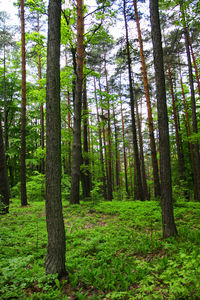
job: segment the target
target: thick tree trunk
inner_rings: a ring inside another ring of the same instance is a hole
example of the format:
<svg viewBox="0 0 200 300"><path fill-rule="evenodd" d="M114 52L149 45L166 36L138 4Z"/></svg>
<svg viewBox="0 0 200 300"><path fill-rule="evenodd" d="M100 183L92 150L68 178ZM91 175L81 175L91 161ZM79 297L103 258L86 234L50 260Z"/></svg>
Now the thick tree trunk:
<svg viewBox="0 0 200 300"><path fill-rule="evenodd" d="M171 176L170 155L169 137L168 124L168 118L166 100L166 95L165 80L163 58L163 51L162 46L160 24L158 4L158 0L150 0L150 7L151 29L152 38L153 44L153 48L154 62L156 82L157 102L158 116L159 138L160 162L161 193L162 209L162 216L163 238L165 238L176 235L177 231L174 219L173 209L172 194Z"/></svg>
<svg viewBox="0 0 200 300"><path fill-rule="evenodd" d="M76 82L75 98L74 109L74 117L73 136L72 159L72 174L71 185L70 204L78 204L80 203L79 199L80 195L80 176L81 154L81 116L82 102L83 80L83 73L84 53L83 34L84 30L83 17L83 4L82 0L77 0L77 59Z"/></svg>
<svg viewBox="0 0 200 300"><path fill-rule="evenodd" d="M154 193L155 197L161 196L158 168L157 156L155 140L154 136L153 119L152 115L151 102L150 98L148 81L146 67L145 56L144 58L143 44L141 32L139 19L137 7L137 1L133 0L135 12L135 16L137 27L139 44L140 48L140 55L142 67L143 80L147 107L148 117L148 127L149 131L150 143L152 162L153 171L154 185Z"/></svg>
<svg viewBox="0 0 200 300"><path fill-rule="evenodd" d="M26 182L26 68L25 47L25 32L24 11L24 0L20 0L20 7L21 17L20 15L21 21L21 55L22 63L21 67L22 75L22 85L21 83L22 90L21 111L21 153L20 172L21 180L21 206L25 206L29 203L27 203Z"/></svg>
<svg viewBox="0 0 200 300"><path fill-rule="evenodd" d="M65 230L62 212L61 189L61 127L60 104L60 29L61 7L61 0L49 0L48 17L48 38L47 61L47 73L46 108L46 113L47 117L46 122L46 145L47 149L46 154L46 215L48 238L48 246L45 264L46 273L51 274L58 273L59 276L66 274L65 263Z"/></svg>
<svg viewBox="0 0 200 300"><path fill-rule="evenodd" d="M136 129L136 125L134 107L134 96L132 83L131 64L130 47L129 43L128 30L127 24L126 9L126 0L123 1L124 5L124 9L123 9L125 25L126 37L126 42L127 58L129 77L130 97L131 114L132 122L133 143L134 150L134 154L136 170L136 179L138 200L144 200L144 194L142 184L141 173L139 157L138 147Z"/></svg>
<svg viewBox="0 0 200 300"><path fill-rule="evenodd" d="M8 175L6 163L6 159L4 147L3 136L2 126L1 117L1 112L0 115L0 203L2 203L2 205L0 208L0 214L8 213L9 211L9 190Z"/></svg>

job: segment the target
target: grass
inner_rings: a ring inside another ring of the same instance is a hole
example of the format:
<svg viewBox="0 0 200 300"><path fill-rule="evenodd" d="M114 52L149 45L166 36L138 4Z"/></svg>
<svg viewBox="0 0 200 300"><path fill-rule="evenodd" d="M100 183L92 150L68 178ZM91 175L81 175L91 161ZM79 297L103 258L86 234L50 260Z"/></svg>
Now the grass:
<svg viewBox="0 0 200 300"><path fill-rule="evenodd" d="M66 231L66 267L69 275L60 281L54 276L45 276L44 261L46 253L47 241L46 225L45 220L44 202L33 202L27 207L20 207L19 200L13 199L9 215L1 216L0 225L0 299L119 299L199 299L200 291L200 253L199 249L200 241L200 203L184 202L175 205L175 218L179 233L179 237L163 240L161 230L161 209L158 203L153 201L149 202L130 201L126 202L100 202L96 204L87 202L77 205L69 206L67 202L63 202L63 212Z"/></svg>

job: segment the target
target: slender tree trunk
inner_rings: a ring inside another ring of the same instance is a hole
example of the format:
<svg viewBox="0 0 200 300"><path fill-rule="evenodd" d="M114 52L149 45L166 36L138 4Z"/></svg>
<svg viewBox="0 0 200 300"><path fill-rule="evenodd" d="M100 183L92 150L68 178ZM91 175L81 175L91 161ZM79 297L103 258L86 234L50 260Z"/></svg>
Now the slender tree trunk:
<svg viewBox="0 0 200 300"><path fill-rule="evenodd" d="M120 173L119 169L120 171L119 158L119 151L118 147L119 149L118 140L118 133L116 120L116 116L114 106L113 107L113 114L114 128L115 144L115 169L116 183L117 189L119 188L120 184Z"/></svg>
<svg viewBox="0 0 200 300"><path fill-rule="evenodd" d="M100 122L99 111L97 98L96 87L96 81L94 77L94 86L95 98L97 114L98 130L99 135L100 153L101 172L102 175L100 176L103 178L101 178L103 186L103 192L104 200L107 200L107 191L106 184L105 171L104 166L103 149L102 136L102 132Z"/></svg>
<svg viewBox="0 0 200 300"><path fill-rule="evenodd" d="M124 173L125 183L126 193L129 198L130 195L128 185L127 167L127 158L126 151L125 138L124 125L124 121L123 112L122 101L121 103L121 116L122 132L122 138L123 150L124 166Z"/></svg>
<svg viewBox="0 0 200 300"><path fill-rule="evenodd" d="M22 89L21 112L21 164L20 168L21 174L21 206L25 206L29 203L27 203L26 182L26 68L25 47L25 32L24 11L24 0L20 0L20 7L21 17L20 15L21 21L21 53L22 63L21 67L22 75L22 85L21 83Z"/></svg>
<svg viewBox="0 0 200 300"><path fill-rule="evenodd" d="M143 78L145 94L147 106L148 118L148 126L150 139L150 143L152 162L153 171L154 185L154 191L155 197L161 196L158 168L157 156L155 140L154 135L153 120L152 113L150 96L149 91L148 80L147 76L146 65L143 48L143 44L141 32L139 19L137 7L137 1L133 0L135 12L135 16L137 27L139 44L140 48L140 55L142 67Z"/></svg>
<svg viewBox="0 0 200 300"><path fill-rule="evenodd" d="M191 98L192 118L192 123L193 133L198 133L198 128L196 112L196 106L195 95L193 78L192 67L190 52L189 47L189 34L188 29L186 25L184 9L183 8L181 4L181 7L180 7L184 23L183 30L184 28L185 45L187 57L188 65L189 81ZM194 189L194 196L195 200L200 201L200 161L199 146L196 142L193 146L194 156L195 160L194 181L195 186Z"/></svg>
<svg viewBox="0 0 200 300"><path fill-rule="evenodd" d="M195 57L193 50L192 43L188 32L188 40L191 52L193 63L195 72L197 85L198 87L198 92L200 98L200 82L199 78L198 69Z"/></svg>
<svg viewBox="0 0 200 300"><path fill-rule="evenodd" d="M108 95L107 103L108 123L107 131L108 147L108 180L107 184L108 192L108 200L110 200L110 202L113 198L112 191L112 151L111 134L111 129L110 112L110 105L109 94L108 81L107 72L106 59L106 55L104 52L104 68L106 80L106 91Z"/></svg>
<svg viewBox="0 0 200 300"><path fill-rule="evenodd" d="M69 88L67 88L67 109L68 107L67 112L67 120L68 136L68 142L67 144L68 156L66 160L67 160L67 173L70 177L71 175L71 114L70 112L71 108L70 101L70 97Z"/></svg>
<svg viewBox="0 0 200 300"><path fill-rule="evenodd" d="M163 58L163 53L161 35L159 13L158 4L158 0L150 0L150 8L151 30L153 44L153 48L154 62L156 82L157 102L158 116L159 138L160 162L161 193L162 209L162 216L163 238L165 238L176 235L177 231L174 219L173 209L172 194L171 176L170 155L169 137L168 122L168 118L166 100L166 95L165 80Z"/></svg>
<svg viewBox="0 0 200 300"><path fill-rule="evenodd" d="M9 188L8 175L6 163L6 159L4 147L3 136L2 126L1 117L1 111L0 114L0 203L2 203L2 205L0 208L0 214L8 213L9 211Z"/></svg>
<svg viewBox="0 0 200 300"><path fill-rule="evenodd" d="M46 100L46 129L47 127L46 136L46 215L48 238L48 246L45 264L46 274L56 274L60 277L66 274L65 263L65 230L62 212L61 189L61 126L60 103L60 30L61 8L61 0L49 0L48 17L48 37L47 60L47 77Z"/></svg>
<svg viewBox="0 0 200 300"><path fill-rule="evenodd" d="M42 150L44 150L44 114L43 103L41 103L40 106L40 128L40 142ZM42 89L41 81L42 77L41 59L41 55L39 52L38 57L38 69L39 85L41 91ZM40 30L40 26L39 11L37 14L37 31L39 35ZM40 170L43 175L45 170L44 162L44 158L41 158L41 165Z"/></svg>
<svg viewBox="0 0 200 300"><path fill-rule="evenodd" d="M138 104L136 100L136 110L137 120L138 128L139 138L140 152L141 170L142 176L142 180L144 192L144 196L146 200L149 200L149 196L147 186L146 177L145 166L144 159L143 142L142 131L141 127L142 124L138 109Z"/></svg>
<svg viewBox="0 0 200 300"><path fill-rule="evenodd" d="M137 141L136 126L135 118L134 105L134 96L132 82L131 62L130 49L128 33L127 21L126 12L126 0L123 0L124 7L123 11L124 15L125 26L126 36L126 42L127 58L129 77L130 97L131 115L132 119L132 123L133 143L135 160L136 172L137 192L138 196L138 200L144 200L144 194L142 185L141 172L139 158L138 145Z"/></svg>
<svg viewBox="0 0 200 300"><path fill-rule="evenodd" d="M80 204L79 198L80 194L80 177L81 155L81 115L82 103L83 81L83 68L84 56L83 33L84 28L83 21L83 0L77 0L77 60L76 81L76 85L74 115L74 126L73 136L72 159L72 178L71 185L70 204Z"/></svg>
<svg viewBox="0 0 200 300"><path fill-rule="evenodd" d="M133 193L133 182L132 175L131 160L130 146L130 142L128 142L128 163L129 169L130 183L130 194L132 197Z"/></svg>
<svg viewBox="0 0 200 300"><path fill-rule="evenodd" d="M87 94L86 79L84 79L83 90L83 115L84 113L83 122L83 162L86 168L83 172L82 175L83 196L84 197L90 197L91 185L91 181L90 162L89 156L88 137L88 119L89 111L88 113Z"/></svg>
<svg viewBox="0 0 200 300"><path fill-rule="evenodd" d="M6 82L6 56L5 49L5 45L4 43L3 52L3 92L4 110L4 139L5 151L7 151L8 147L8 114L7 99Z"/></svg>
<svg viewBox="0 0 200 300"><path fill-rule="evenodd" d="M181 180L184 180L184 167L183 156L181 152L181 144L179 132L178 125L177 113L176 108L174 92L172 77L171 70L169 62L167 65L168 67L168 71L170 87L171 94L172 100L172 104L174 121L175 131L176 141L177 153L178 157L179 175Z"/></svg>

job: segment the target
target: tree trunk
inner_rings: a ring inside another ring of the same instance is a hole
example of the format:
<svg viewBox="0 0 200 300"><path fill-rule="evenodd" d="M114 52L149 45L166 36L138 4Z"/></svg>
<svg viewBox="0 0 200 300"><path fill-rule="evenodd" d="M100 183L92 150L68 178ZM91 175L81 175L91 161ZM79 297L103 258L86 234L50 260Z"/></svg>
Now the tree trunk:
<svg viewBox="0 0 200 300"><path fill-rule="evenodd" d="M3 136L2 126L1 117L1 112L0 115L0 203L2 203L2 205L0 208L0 214L8 213L9 211L9 190L8 175L6 163L6 159L4 147Z"/></svg>
<svg viewBox="0 0 200 300"><path fill-rule="evenodd" d="M124 6L123 9L125 25L126 37L126 42L127 58L129 77L130 97L131 114L132 120L132 126L133 140L134 154L136 170L136 180L137 188L138 200L144 200L144 194L142 184L141 174L139 158L138 145L137 141L136 126L135 116L134 107L134 96L132 83L131 64L130 47L129 43L128 30L127 24L126 9L126 0L123 1Z"/></svg>
<svg viewBox="0 0 200 300"><path fill-rule="evenodd" d="M107 122L108 126L107 128L108 150L107 152L108 156L108 167L107 165L108 171L108 180L107 184L108 192L108 200L110 200L110 202L113 198L112 191L112 151L111 136L110 111L110 103L109 96L108 79L107 75L106 58L106 54L104 51L104 68L106 80L106 91L108 95L107 102L107 115L108 113Z"/></svg>
<svg viewBox="0 0 200 300"><path fill-rule="evenodd" d="M60 30L61 8L61 0L49 0L48 17L48 37L47 60L47 86L46 93L46 113L47 117L46 122L46 199L46 215L48 238L48 246L45 264L46 273L51 274L58 273L59 277L66 274L65 263L65 230L62 212L61 189L61 127L60 104Z"/></svg>
<svg viewBox="0 0 200 300"><path fill-rule="evenodd" d="M126 151L125 138L124 125L123 110L122 105L122 101L121 104L121 116L122 132L122 138L123 150L124 166L124 173L125 183L126 193L129 199L130 194L129 193L128 184L127 167L127 158Z"/></svg>
<svg viewBox="0 0 200 300"><path fill-rule="evenodd" d="M99 111L97 98L96 87L96 81L94 77L94 86L95 98L97 114L98 130L99 136L100 154L101 172L101 178L103 186L103 192L104 200L107 200L107 191L106 184L105 171L104 166L103 151L102 134L102 132L100 122Z"/></svg>
<svg viewBox="0 0 200 300"><path fill-rule="evenodd" d="M82 179L83 195L84 199L86 197L90 197L91 185L91 181L90 162L89 156L88 137L88 117L89 113L88 111L87 94L86 79L84 79L83 92L83 137L83 162L85 166L85 170L83 170L82 175Z"/></svg>
<svg viewBox="0 0 200 300"><path fill-rule="evenodd" d="M171 176L170 153L169 139L168 122L168 118L166 100L166 95L165 80L163 58L163 51L162 46L160 24L158 4L158 0L150 0L150 8L151 30L153 46L154 63L156 82L157 104L158 116L159 138L160 164L161 191L162 211L162 216L163 238L165 238L176 235L177 231L174 219L173 209L172 194Z"/></svg>
<svg viewBox="0 0 200 300"><path fill-rule="evenodd" d="M83 33L84 29L83 18L83 4L82 0L77 0L77 59L76 82L75 100L74 107L74 116L73 137L72 160L72 174L71 185L70 204L80 204L79 198L80 194L80 176L81 154L81 116L82 102L83 80L83 70L84 54Z"/></svg>
<svg viewBox="0 0 200 300"><path fill-rule="evenodd" d="M198 92L200 98L200 82L199 78L198 69L195 57L193 50L192 43L188 32L188 40L191 52L193 63L195 72L197 85L198 87Z"/></svg>
<svg viewBox="0 0 200 300"><path fill-rule="evenodd" d="M181 180L184 180L184 167L183 156L181 152L181 144L179 132L177 114L175 100L173 84L171 70L169 62L167 65L168 67L168 71L170 87L171 94L172 100L172 104L174 121L175 133L176 139L176 143L178 159L179 172L179 176Z"/></svg>
<svg viewBox="0 0 200 300"><path fill-rule="evenodd" d="M140 55L142 67L143 80L147 107L148 117L148 127L149 131L150 143L152 162L153 171L154 185L154 193L155 197L157 197L161 195L160 190L160 186L158 168L157 156L155 140L154 136L153 119L152 115L151 102L149 92L148 80L147 76L146 65L143 48L143 44L141 32L139 19L137 7L137 1L133 0L135 12L135 16L137 27L139 44L140 48Z"/></svg>
<svg viewBox="0 0 200 300"><path fill-rule="evenodd" d="M40 142L42 150L44 150L44 114L43 103L41 103L40 106ZM38 57L38 70L39 84L40 90L42 90L42 86L41 81L42 77L41 60L41 55L39 52ZM40 170L43 175L45 173L44 158L41 158L41 163ZM39 12L37 12L37 31L39 35L40 29L40 25Z"/></svg>
<svg viewBox="0 0 200 300"><path fill-rule="evenodd" d="M20 7L21 17L20 15L21 21L21 55L22 63L21 67L22 75L22 85L21 83L22 90L21 111L21 155L20 172L21 180L21 206L25 206L29 203L27 203L26 182L26 69L25 48L25 32L24 11L24 0L20 0Z"/></svg>
<svg viewBox="0 0 200 300"><path fill-rule="evenodd" d="M146 200L149 200L149 195L147 187L146 177L145 166L144 159L143 142L142 132L141 125L141 118L139 114L138 108L138 104L136 100L136 110L137 120L139 136L140 154L141 170L142 176L142 180L144 192L144 196Z"/></svg>
<svg viewBox="0 0 200 300"><path fill-rule="evenodd" d="M184 30L185 45L187 57L188 65L189 81L191 98L192 118L192 123L193 133L198 133L198 129L196 111L196 105L195 96L194 85L192 67L190 52L189 47L189 34L188 29L186 25L184 9L180 6L184 24L183 28ZM194 185L195 183L194 192L194 196L195 200L200 201L200 161L199 146L196 142L193 146L194 155L195 161L194 168L195 166L194 175Z"/></svg>
<svg viewBox="0 0 200 300"><path fill-rule="evenodd" d="M118 133L116 119L115 110L113 105L113 113L114 129L115 145L115 171L116 183L117 189L119 189L120 183L120 173L119 156L119 151L118 147L119 149L118 140Z"/></svg>

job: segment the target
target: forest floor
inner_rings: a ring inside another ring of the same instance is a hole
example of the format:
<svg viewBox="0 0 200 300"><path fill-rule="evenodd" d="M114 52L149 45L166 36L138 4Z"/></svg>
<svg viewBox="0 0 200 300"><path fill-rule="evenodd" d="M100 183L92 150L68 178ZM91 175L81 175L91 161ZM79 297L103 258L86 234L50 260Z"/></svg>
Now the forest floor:
<svg viewBox="0 0 200 300"><path fill-rule="evenodd" d="M44 263L47 245L47 238L45 216L45 202L32 202L26 207L20 207L19 200L13 198L9 214L0 216L0 299L114 299L199 299L200 293L200 203L188 202L175 203L175 218L179 235L175 238L162 240L161 221L161 209L159 203L154 201L144 202L135 201L121 202L117 201L92 203L88 202L83 202L79 205L68 206L68 202L64 201L63 210L66 233L66 267L69 275L60 281L54 276L45 276Z"/></svg>

